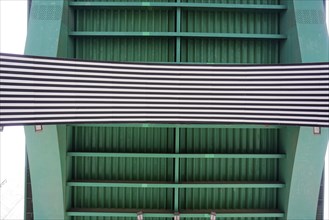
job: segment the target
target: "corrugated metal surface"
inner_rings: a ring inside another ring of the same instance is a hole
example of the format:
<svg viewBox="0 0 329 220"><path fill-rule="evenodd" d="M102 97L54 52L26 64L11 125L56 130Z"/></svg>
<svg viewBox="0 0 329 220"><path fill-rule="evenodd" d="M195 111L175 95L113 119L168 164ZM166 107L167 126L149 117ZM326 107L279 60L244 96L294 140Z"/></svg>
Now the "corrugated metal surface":
<svg viewBox="0 0 329 220"><path fill-rule="evenodd" d="M186 39L182 41L182 62L213 63L263 63L267 64L272 63L278 63L278 52L279 50L278 45L280 45L276 42L261 40L239 40L217 39Z"/></svg>
<svg viewBox="0 0 329 220"><path fill-rule="evenodd" d="M175 40L171 38L152 38L148 37L140 38L123 37L119 38L100 37L100 38L81 38L76 39L76 57L81 59L100 60L123 61L150 62L175 62ZM86 10L76 10L76 31L101 31L122 32L126 31L131 32L171 32L175 31L175 11L169 10L157 10L135 9L86 9Z"/></svg>
<svg viewBox="0 0 329 220"><path fill-rule="evenodd" d="M97 183L115 182L130 183L153 183L157 184L166 183L217 183L225 181L230 183L259 182L273 183L278 181L278 167L279 159L259 158L225 158L221 159L211 158L182 158L178 160L171 158L155 158L107 157L103 156L94 157L90 156L72 157L68 165L71 175L68 181L83 182L96 182L95 186L71 186L70 201L71 206L69 210L79 210L85 211L91 209L95 211L102 209L109 211L118 210L124 211L135 210L161 210L165 212L172 212L175 208L175 197L178 198L178 211L191 210L210 210L227 209L276 210L278 206L277 196L278 188L182 188L175 192L173 188L158 188L138 187L117 187L97 186ZM154 153L173 154L177 152L184 154L231 154L279 154L278 138L279 138L278 128L180 128L178 134L176 128L158 128L154 127L144 128L138 127L71 126L67 128L69 152L128 153L142 153L146 155ZM179 169L175 171L175 165L178 161ZM87 217L83 219L98 219ZM71 219L80 219L78 216Z"/></svg>
<svg viewBox="0 0 329 220"><path fill-rule="evenodd" d="M182 31L191 32L221 33L246 33L269 34L274 34L278 33L278 14L274 13L239 12L225 11L190 11L182 11Z"/></svg>
<svg viewBox="0 0 329 220"><path fill-rule="evenodd" d="M181 197L180 206L181 209L195 209L197 210L202 209L206 209L210 210L215 209L273 209L277 208L277 200L276 196L277 192L275 189L186 189L180 191L180 199Z"/></svg>
<svg viewBox="0 0 329 220"><path fill-rule="evenodd" d="M84 38L76 39L76 58L91 60L114 61L154 62L175 62L175 44L174 39L162 38L106 38L100 37L98 38Z"/></svg>
<svg viewBox="0 0 329 220"><path fill-rule="evenodd" d="M194 38L178 37L174 35L170 36L148 37L149 33L157 32L162 33L178 33L182 32L189 33L222 33L245 34L279 34L279 25L280 11L252 10L226 10L218 8L172 7L138 7L127 6L123 7L79 7L75 8L75 31L92 33L101 32L111 34L105 37L75 36L75 57L80 59L147 62L173 62L206 63L278 63L279 41L267 39L252 39ZM257 0L244 1L240 0L214 1L199 1L180 1L188 3L240 4L247 5L278 5L280 1L274 0L263 1ZM127 32L131 34L138 32L143 32L144 37L119 36L121 37L109 36L121 32ZM74 1L79 2L94 2L92 1ZM153 1L165 3L169 1Z"/></svg>
<svg viewBox="0 0 329 220"><path fill-rule="evenodd" d="M79 10L76 16L76 31L142 31L156 32L159 31L166 32L170 32L175 31L175 11L171 10L162 10L132 9L93 9L87 9L85 10Z"/></svg>

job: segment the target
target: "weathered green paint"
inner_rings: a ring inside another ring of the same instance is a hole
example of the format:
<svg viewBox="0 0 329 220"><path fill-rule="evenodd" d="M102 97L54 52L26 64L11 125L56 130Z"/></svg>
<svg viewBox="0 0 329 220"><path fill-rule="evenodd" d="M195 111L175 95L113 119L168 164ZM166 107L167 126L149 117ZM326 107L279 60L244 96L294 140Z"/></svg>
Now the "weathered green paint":
<svg viewBox="0 0 329 220"><path fill-rule="evenodd" d="M62 174L61 158L58 137L57 127L53 125L46 126L43 126L42 132L35 132L33 126L26 126L25 128L27 152L28 153L33 197L33 203L34 219L65 219L65 215L63 183L65 183ZM51 198L51 202L45 202L50 200Z"/></svg>

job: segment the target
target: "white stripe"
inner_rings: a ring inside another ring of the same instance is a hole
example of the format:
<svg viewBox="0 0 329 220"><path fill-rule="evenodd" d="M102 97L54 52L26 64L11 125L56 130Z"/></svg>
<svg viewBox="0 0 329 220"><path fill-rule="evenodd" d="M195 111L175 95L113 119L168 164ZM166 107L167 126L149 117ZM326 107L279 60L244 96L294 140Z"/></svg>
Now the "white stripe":
<svg viewBox="0 0 329 220"><path fill-rule="evenodd" d="M195 108L235 108L242 109L240 108L246 109L250 108L257 109L286 109L293 110L291 109L300 110L329 110L329 106L284 106L285 102L277 102L277 104L283 104L281 105L274 105L274 102L262 102L262 104L273 104L271 105L267 105L263 106L257 105L251 105L253 104L246 105L246 102L242 101L238 102L245 105L238 104L234 105L221 104L223 105L215 105L218 103L211 105L206 105L195 102L195 104L185 104L180 102L176 100L177 103L173 104L153 104L155 103L150 104L146 103L138 104L133 103L131 104L119 104L105 103L101 104L87 103L83 104L75 103L34 103L36 102L28 103L1 103L1 107L11 107L12 109L7 110L9 113L14 109L18 107L35 107L33 111L40 107L74 107L74 109L81 107L87 107L91 108L96 107L100 107L104 108L109 107L161 107L182 108L186 107ZM299 104L315 104L314 102L309 103L301 102L296 102ZM17 99L6 99L9 100L14 101ZM292 104L297 104L293 100ZM328 103L320 102L324 105ZM1 101L5 101L5 99L1 99ZM49 101L48 98L44 100ZM6 109L3 109L5 113ZM21 111L29 110L25 109ZM73 102L77 100L72 100ZM319 104L318 101L316 104ZM42 109L39 110L42 111Z"/></svg>
<svg viewBox="0 0 329 220"><path fill-rule="evenodd" d="M216 72L212 71L207 71L203 68L191 68L190 70L185 70L188 68L181 67L180 70L167 70L161 66L157 69L127 69L109 68L91 67L73 66L75 65L69 66L57 66L45 64L23 63L18 62L14 62L0 61L0 65L11 65L16 67L20 67L25 68L23 67L44 68L54 68L62 70L62 69L80 71L78 70L91 71L102 71L106 72L129 73L146 73L153 74L157 73L162 74L218 74L222 73L231 74L291 74L296 73L300 74L304 73L305 74L310 73L310 70L283 70L277 69L280 71L273 71L274 68L268 68L244 68L242 67L237 69L233 67L227 68L220 68L216 69ZM328 73L324 70L317 70L316 73ZM329 68L329 64L324 64L326 65L322 65L322 68ZM246 70L253 70L250 72L246 72ZM196 69L200 69L197 72ZM33 69L30 70L33 71Z"/></svg>
<svg viewBox="0 0 329 220"><path fill-rule="evenodd" d="M216 86L219 88L223 87L228 89L234 86L238 87L241 86L252 87L247 85L254 84L259 84L253 87L262 88L280 88L286 84L298 84L296 85L305 84L316 84L314 85L323 84L328 84L323 88L329 88L329 80L313 80L281 81L277 82L269 81L242 81L244 80L218 81L214 80L208 81L204 81L194 80L184 81L184 79L170 80L151 80L147 79L143 80L125 79L112 79L107 83L97 83L88 81L88 78L83 80L87 82L63 82L59 81L39 80L13 79L9 79L3 78L1 83L9 83L26 84L30 83L39 84L62 85L67 85L96 86L122 86L129 87L133 86L146 87L164 87L187 88L212 88L217 85L209 86L200 86L200 84L221 84L228 85L228 87L220 86ZM157 83L162 84L166 83L169 84L178 84L176 85L149 85L146 83ZM122 82L131 83L131 84L127 84L113 83L115 82ZM270 86L276 83L281 85L278 86ZM195 85L190 85L186 86L183 84L197 84ZM301 86L298 88L305 88L309 86ZM132 84L133 83L142 83L140 84ZM266 85L264 86L257 86L259 85ZM101 82L107 81L106 79Z"/></svg>
<svg viewBox="0 0 329 220"><path fill-rule="evenodd" d="M305 86L273 86L269 87L267 86L248 86L246 85L238 87L226 86L209 86L205 88L202 86L158 86L158 88L164 88L162 89L157 89L156 90L157 86L153 84L151 88L149 85L137 85L136 88L132 88L132 86L128 84L103 84L102 87L108 87L108 89L104 88L98 88L97 86L91 87L87 87L89 83L79 84L81 86L87 86L85 87L67 87L73 84L71 83L48 83L55 86L46 87L47 83L45 82L42 83L26 82L26 86L24 81L21 85L2 85L1 88L11 89L19 87L21 89L38 90L39 88L43 90L46 88L53 90L62 91L92 91L119 92L148 93L194 93L217 94L225 94L229 93L246 94L258 94L262 93L267 94L279 94L284 92L286 94L329 94L329 85ZM3 83L8 83L19 84L11 80L2 80ZM122 88L111 88L113 87L124 87ZM261 89L265 89L267 90L259 91ZM35 84L32 86L27 84ZM296 89L294 90L288 90L290 89ZM75 85L78 83L74 83ZM178 89L180 90L173 90Z"/></svg>
<svg viewBox="0 0 329 220"><path fill-rule="evenodd" d="M283 98L277 97L269 96L259 96L255 97L259 100L248 100L246 96L244 100L239 96L240 100L214 100L192 99L194 100L172 99L168 98L162 99L147 99L142 97L135 99L129 98L121 98L115 99L110 97L101 99L102 98L90 98L92 99L84 98L67 98L64 96L60 98L43 98L37 97L33 98L24 98L4 97L0 97L0 100L5 101L5 100L9 101L13 100L18 101L26 101L26 100L34 102L39 101L58 101L61 105L61 101L84 102L90 101L107 102L116 102L120 101L131 102L160 102L167 103L165 102L182 103L192 103L190 102L197 103L230 103L235 104L239 103L245 104L243 103L270 104L283 104L288 105L292 104L307 105L307 104L312 105L329 105L329 98L324 96L323 100L318 97L314 96L305 98L309 99L313 99L313 101L304 101L305 97L300 97L296 96L292 97L281 97ZM80 94L70 94L76 96L82 95ZM225 96L225 97L232 98L232 97ZM94 95L88 95L92 97ZM102 97L100 94L98 97ZM279 99L281 101L275 101ZM289 100L283 100L287 98ZM1 103L2 106L5 103ZM105 96L104 94L101 95Z"/></svg>
<svg viewBox="0 0 329 220"><path fill-rule="evenodd" d="M329 116L329 112L317 112L315 108L315 111L284 111L276 110L278 111L264 110L246 110L243 105L239 110L235 110L229 109L230 110L216 109L217 110L209 109L202 109L198 108L198 106L193 109L182 109L178 107L171 109L155 109L150 106L149 108L139 109L123 108L117 109L119 108L113 108L107 109L109 108L97 109L80 109L76 108L68 109L0 109L0 113L10 113L13 115L19 113L36 113L36 114L40 113L59 112L64 113L79 114L82 112L93 112L89 114L94 114L98 112L105 112L109 113L122 112L141 113L146 112L152 112L157 113L155 112L178 113L215 113L236 113L269 114L274 114L278 115L287 114L302 115L321 116ZM84 115L90 115L87 113ZM147 106L142 106L145 107Z"/></svg>
<svg viewBox="0 0 329 220"><path fill-rule="evenodd" d="M241 85L237 82L231 85L212 85L208 86L198 85L169 85L137 84L97 83L93 83L61 82L43 81L21 80L1 79L2 83L7 83L14 84L24 87L22 86L33 87L28 84L34 84L33 88L37 88L39 86L49 86L47 85L59 86L60 90L62 90L68 86L73 86L79 90L90 90L89 88L93 89L91 90L102 89L97 87L108 87L113 92L133 92L164 93L218 93L227 92L233 90L239 90L239 92L257 89L271 90L275 90L280 89L280 90L291 89L298 89L304 92L308 89L320 90L327 89L329 92L329 85L323 85L325 82L312 85L284 85L284 84L276 86L261 86L267 83L252 86L248 84ZM219 91L224 89L229 90L227 91ZM112 87L123 87L122 89ZM172 90L174 89L185 89L183 90ZM3 85L2 88L8 85ZM164 88L162 89L155 89L157 88ZM138 88L131 88L136 87Z"/></svg>
<svg viewBox="0 0 329 220"><path fill-rule="evenodd" d="M62 60L54 58L42 58L13 56L7 56L3 54L0 54L0 59L8 59L20 61L39 62L59 64L82 65L94 66L99 67L99 66L108 68L110 67L144 68L154 68L177 69L201 69L199 70L208 69L212 70L223 69L247 70L252 69L267 69L271 70L276 69L276 70L289 69L296 69L297 65L252 65L244 64L247 66L239 66L235 64L229 65L221 65L223 66L213 64L193 65L194 64L189 65L161 64L156 64L148 63L150 64L128 63L120 63L102 62L98 62L75 60ZM325 65L325 66L329 66L329 64L316 64L306 64L300 65L303 69L316 68L321 68Z"/></svg>
<svg viewBox="0 0 329 220"><path fill-rule="evenodd" d="M106 92L110 93L116 90L112 88L95 88L63 87L41 86L35 86L29 85L31 86L19 85L2 85L1 88L3 89L34 90L57 91L65 91L86 92L90 91L97 92ZM329 90L312 91L314 90L296 91L282 90L264 91L266 90L260 91L251 91L244 89L246 88L241 88L241 90L227 91L226 90L222 91L214 91L209 93L220 94L240 94L240 97L245 97L246 94L267 94L278 95L282 94L283 95L287 94L308 95L314 94L315 95L327 95ZM118 94L112 93L109 97L155 97L164 98L168 97L185 98L216 98L216 95L209 96L203 95L181 95L181 93L207 93L209 92L181 90L171 90L170 93L178 93L176 94L149 94L152 93L156 93L155 89L151 91L149 90L144 90L146 94ZM128 92L133 90L124 89L124 91ZM162 90L166 93L169 93L169 90Z"/></svg>
<svg viewBox="0 0 329 220"><path fill-rule="evenodd" d="M128 113L124 114L124 113L120 114L112 113L97 114L93 113L87 114L71 113L73 114L45 114L39 115L41 114L29 115L2 115L1 118L4 119L27 118L45 118L68 117L74 118L85 117L101 117L105 118L110 117L146 117L144 118L153 117L175 117L179 118L181 117L204 118L215 118L213 117L222 118L255 118L278 119L276 118L291 120L295 119L304 120L324 120L324 117L297 116L286 116L278 114L279 115L248 115L226 114L210 114L212 115L204 114L189 114L185 113L177 114L172 114L168 113L168 114L145 113ZM326 118L328 121L329 123L329 119Z"/></svg>
<svg viewBox="0 0 329 220"><path fill-rule="evenodd" d="M108 79L108 77L121 77L123 81L127 77L134 78L146 78L148 79L153 78L186 79L191 79L228 80L273 80L277 81L278 80L309 79L313 80L327 78L323 75L318 75L317 76L318 72L311 73L308 75L292 75L274 76L270 75L266 76L254 76L246 74L243 76L236 75L228 76L215 75L213 76L202 76L202 72L198 75L145 75L137 74L139 75L123 74L125 73L116 74L112 72L100 74L91 72L85 73L82 72L80 73L76 71L75 72L63 71L52 71L48 70L44 71L38 70L34 70L30 71L26 69L10 68L2 68L0 73L2 77L23 78L39 79L66 80L79 80L83 81L87 80L98 81L112 81L112 79ZM44 74L58 74L56 75L42 75ZM30 73L37 74L35 75L30 75ZM17 71L14 73L9 71ZM100 77L94 77L99 75ZM105 78L100 78L102 76ZM56 76L61 75L63 76Z"/></svg>

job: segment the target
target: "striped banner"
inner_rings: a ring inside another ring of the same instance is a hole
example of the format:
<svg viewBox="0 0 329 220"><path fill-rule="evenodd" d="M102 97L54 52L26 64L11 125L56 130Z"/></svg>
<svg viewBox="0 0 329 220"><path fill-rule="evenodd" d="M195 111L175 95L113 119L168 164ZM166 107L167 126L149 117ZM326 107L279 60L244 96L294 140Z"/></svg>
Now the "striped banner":
<svg viewBox="0 0 329 220"><path fill-rule="evenodd" d="M0 88L1 95L0 126L11 125L42 124L95 123L185 123L192 124L200 123L207 124L213 123L220 124L270 124L310 126L329 126L329 63L316 63L285 65L195 65L128 63L99 62L0 54L1 81Z"/></svg>

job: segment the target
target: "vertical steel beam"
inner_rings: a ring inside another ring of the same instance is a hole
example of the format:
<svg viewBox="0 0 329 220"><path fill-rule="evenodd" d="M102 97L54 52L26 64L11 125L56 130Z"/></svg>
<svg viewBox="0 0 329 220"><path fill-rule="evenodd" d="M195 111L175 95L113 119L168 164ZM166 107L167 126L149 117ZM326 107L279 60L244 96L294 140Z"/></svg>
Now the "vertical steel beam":
<svg viewBox="0 0 329 220"><path fill-rule="evenodd" d="M43 126L43 131L35 133L33 126L25 126L27 152L29 159L29 163L33 196L33 214L35 219L67 219L65 203L66 175L66 148L65 143L66 131L56 126ZM67 0L50 0L46 1L40 0L33 0L31 5L27 36L25 48L25 54L30 55L54 57L71 57L72 49L72 44L68 34L71 30L69 30L68 20L71 15ZM50 198L52 202L44 202L49 200Z"/></svg>
<svg viewBox="0 0 329 220"><path fill-rule="evenodd" d="M285 219L315 219L316 217L318 196L324 162L324 157L328 143L329 137L329 132L328 128L322 128L321 134L317 135L313 134L313 127L290 127L282 130L281 141L281 146L285 146L284 150L287 156L280 162L280 180L286 183L286 187L279 190L280 207L278 207L286 213Z"/></svg>
<svg viewBox="0 0 329 220"><path fill-rule="evenodd" d="M64 190L63 185L65 181L62 176L61 163L61 156L58 136L57 127L54 125L48 125L43 128L42 132L35 132L34 126L25 126L26 143L29 162L31 180L33 205L33 215L35 219L65 219L64 194ZM52 202L45 202L50 200Z"/></svg>
<svg viewBox="0 0 329 220"><path fill-rule="evenodd" d="M328 128L322 128L321 134L315 135L312 127L292 127L284 129L284 137L281 137L281 146L285 147L282 153L286 153L286 159L282 160L280 172L281 180L287 184L286 188L280 190L279 194L280 202L280 209L286 212L285 219L316 219L316 214L319 191L325 154L328 143ZM287 40L281 44L280 63L329 62L329 54L327 49L329 46L329 38L326 30L324 8L322 0L305 1L293 0L282 2L287 6L287 11L283 13L280 25L280 33L287 35Z"/></svg>
<svg viewBox="0 0 329 220"><path fill-rule="evenodd" d="M280 34L283 34L287 36L287 40L283 41L280 50L280 63L286 63L325 62L329 62L329 54L327 48L329 48L329 39L328 37L325 19L325 12L322 0L303 1L295 0L289 1L282 1L288 9L282 14L282 18L280 24Z"/></svg>
<svg viewBox="0 0 329 220"><path fill-rule="evenodd" d="M180 131L179 127L176 127L175 130L175 153L178 154L180 150L179 151L180 145ZM180 189L176 188L174 190L174 211L177 212L179 211L179 190ZM179 157L176 157L174 161L175 161L175 183L179 183L179 175L180 177L179 170L179 159L180 161Z"/></svg>
<svg viewBox="0 0 329 220"><path fill-rule="evenodd" d="M181 62L181 37L177 36L179 37L176 37L176 62L179 63ZM177 7L176 10L176 32L179 33L181 32L181 7ZM180 0L177 0L177 3L180 3Z"/></svg>

